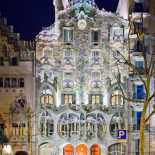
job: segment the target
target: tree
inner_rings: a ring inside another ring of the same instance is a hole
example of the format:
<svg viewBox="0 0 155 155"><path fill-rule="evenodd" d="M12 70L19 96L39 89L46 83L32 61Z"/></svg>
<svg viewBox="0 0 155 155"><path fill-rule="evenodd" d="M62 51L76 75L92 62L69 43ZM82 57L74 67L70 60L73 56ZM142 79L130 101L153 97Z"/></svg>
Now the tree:
<svg viewBox="0 0 155 155"><path fill-rule="evenodd" d="M116 59L116 64L118 68L118 72L120 72L120 66L123 65L127 66L128 70L129 75L129 79L131 74L130 72L132 72L132 76L136 76L139 81L143 84L145 94L143 99L141 100L136 99L123 92L125 91L121 88L124 97L128 102L132 102L137 103L141 102L143 109L141 114L140 125L140 132L139 130L140 136L140 143L139 145L140 155L144 155L145 143L145 126L155 112L155 106L151 104L153 104L153 99L155 96L155 90L151 89L151 81L154 80L155 72L155 51L148 49L147 45L146 44L146 38L148 42L148 38L145 36L144 32L143 14L141 14L141 18L140 19L142 23L142 27L138 27L135 22L131 19L129 17L129 37L133 30L136 35L137 35L137 40L135 45L136 49L134 49L131 53L130 48L130 36L128 40L129 43L128 56L123 53L123 51L118 51L117 49L117 56L114 55L115 61ZM143 61L143 65L137 65L133 59L134 55L137 52L138 55L140 55ZM149 108L153 106L150 113L149 112ZM151 34L149 37L151 38Z"/></svg>

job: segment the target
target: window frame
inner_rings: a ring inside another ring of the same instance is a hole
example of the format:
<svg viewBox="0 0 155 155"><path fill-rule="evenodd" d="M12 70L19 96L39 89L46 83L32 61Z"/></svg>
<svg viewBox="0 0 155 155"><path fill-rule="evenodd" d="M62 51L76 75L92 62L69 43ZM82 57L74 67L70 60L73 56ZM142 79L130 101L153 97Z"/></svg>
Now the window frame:
<svg viewBox="0 0 155 155"><path fill-rule="evenodd" d="M111 145L108 147L108 155L114 155L112 154L119 155L126 155L126 146L124 144L120 143L116 143ZM125 147L125 151L124 149ZM123 149L123 147L124 147L124 148ZM111 150L110 151L110 149L111 149Z"/></svg>
<svg viewBox="0 0 155 155"><path fill-rule="evenodd" d="M74 40L74 28L72 27L63 27L63 42L66 44L72 44ZM65 35L65 34L65 30L67 33L66 32L67 35L67 39Z"/></svg>
<svg viewBox="0 0 155 155"><path fill-rule="evenodd" d="M99 28L92 28L90 31L90 39L91 45L98 46L101 42L101 29ZM98 32L98 37L97 35L98 39L96 40L92 37L94 37L94 32Z"/></svg>
<svg viewBox="0 0 155 155"><path fill-rule="evenodd" d="M103 95L101 94L89 94L89 104L94 105L101 105L103 102L103 98L102 100ZM97 102L97 100L98 100L98 101Z"/></svg>
<svg viewBox="0 0 155 155"><path fill-rule="evenodd" d="M62 93L61 97L62 99L61 104L63 105L67 105L71 104L72 105L76 104L76 99L75 101L76 95L73 93ZM72 102L69 102L70 101Z"/></svg>
<svg viewBox="0 0 155 155"><path fill-rule="evenodd" d="M122 93L118 90L113 91L111 95L111 105L112 107L116 107L116 106L123 106L124 105L124 99ZM114 102L113 102L113 98L114 98ZM115 102L115 103L114 102ZM117 103L116 102L117 102ZM113 103L114 103L114 104Z"/></svg>

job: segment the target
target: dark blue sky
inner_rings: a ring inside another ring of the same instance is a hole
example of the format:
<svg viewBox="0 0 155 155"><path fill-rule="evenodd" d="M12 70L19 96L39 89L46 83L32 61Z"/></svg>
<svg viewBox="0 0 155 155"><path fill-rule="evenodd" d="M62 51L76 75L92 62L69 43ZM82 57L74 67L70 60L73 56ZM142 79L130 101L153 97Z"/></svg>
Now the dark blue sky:
<svg viewBox="0 0 155 155"><path fill-rule="evenodd" d="M43 26L44 27L48 26L54 22L54 9L52 4L52 0L0 0L0 11L2 15L2 17L6 17L8 20L8 22L9 24L14 26L15 32L17 32L21 33L21 38L26 40L30 40L34 39L36 34L38 34L39 30L40 32ZM96 2L100 9L101 8L105 7L104 8L109 11L115 11L118 3L118 0L96 0Z"/></svg>

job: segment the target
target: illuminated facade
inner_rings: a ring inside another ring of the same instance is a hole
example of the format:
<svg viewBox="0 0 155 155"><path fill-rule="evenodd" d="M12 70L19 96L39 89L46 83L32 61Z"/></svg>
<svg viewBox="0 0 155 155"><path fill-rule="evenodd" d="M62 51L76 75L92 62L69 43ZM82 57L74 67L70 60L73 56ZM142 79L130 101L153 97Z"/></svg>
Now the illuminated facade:
<svg viewBox="0 0 155 155"><path fill-rule="evenodd" d="M121 16L122 15L121 4L119 6L117 15L113 13L98 9L93 0L74 0L68 1L54 0L55 10L55 24L43 29L36 37L36 73L37 79L36 83L37 105L37 111L36 146L37 154L42 155L51 155L55 154L66 155L78 154L107 155L123 155L127 154L127 148L126 141L122 142L117 139L117 130L121 129L126 130L128 126L128 116L125 112L127 107L124 100L120 89L118 83L126 90L126 83L128 74L127 69L122 64L119 74L114 57L118 56L115 47L118 47L126 56L128 53L128 21ZM128 12L128 9L122 10Z"/></svg>
<svg viewBox="0 0 155 155"><path fill-rule="evenodd" d="M33 112L34 106L34 98L35 100L34 91L34 84L35 78L33 72L33 57L35 49L34 42L26 42L21 40L19 34L13 31L13 26L7 25L7 20L4 18L0 18L0 143L6 143L8 139L13 151L12 154L17 155L21 153L25 152L26 155L28 150L28 131L27 112L28 106ZM2 146L0 146L0 155L2 150ZM3 137L7 137L6 139Z"/></svg>

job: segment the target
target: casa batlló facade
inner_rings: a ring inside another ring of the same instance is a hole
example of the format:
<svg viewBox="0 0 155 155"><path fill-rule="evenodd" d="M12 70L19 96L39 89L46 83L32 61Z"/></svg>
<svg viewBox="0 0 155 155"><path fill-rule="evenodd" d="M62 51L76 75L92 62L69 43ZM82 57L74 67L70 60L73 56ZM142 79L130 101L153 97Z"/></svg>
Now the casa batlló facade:
<svg viewBox="0 0 155 155"><path fill-rule="evenodd" d="M137 77L136 73L123 63L118 64L116 60L121 60L121 54L126 58L130 58L137 68L141 70L141 77L143 77L144 64L144 60L142 56L142 49L146 49L148 58L155 51L154 26L154 0L131 0L130 6L127 0L119 0L116 13L109 12L103 9L100 11L93 0L54 0L53 3L55 7L55 23L52 25L43 29L36 37L36 52L34 42L26 42L21 40L19 34L14 33L12 26L7 25L6 19L0 19L0 107L0 143L7 139L12 148L11 154L20 155L87 155L139 155L139 135L141 114L143 106L142 102L145 97L145 90L143 84ZM155 155L155 116L152 116L145 126L145 155ZM151 92L155 91L155 83L154 77L151 77ZM138 31L144 34L143 44L137 36ZM154 103L155 99L153 99L147 113L149 114L154 107ZM125 99L124 94L132 98L132 101ZM4 154L2 147L0 145L0 151ZM154 56L152 60L154 63Z"/></svg>
<svg viewBox="0 0 155 155"><path fill-rule="evenodd" d="M36 146L37 154L42 155L49 155L58 154L62 155L75 154L82 154L123 155L127 154L127 141L125 136L123 141L118 139L118 131L121 130L126 132L128 125L127 107L118 84L118 80L123 88L127 90L126 80L128 75L126 67L122 65L119 73L115 62L114 55L117 56L116 47L122 50L125 55L128 51L128 21L119 15L120 11L117 15L107 11L98 9L93 0L83 0L85 1L76 0L68 1L54 0L55 10L55 24L43 29L36 37L36 72L37 80L36 84L37 104L37 125L36 132L37 142Z"/></svg>

